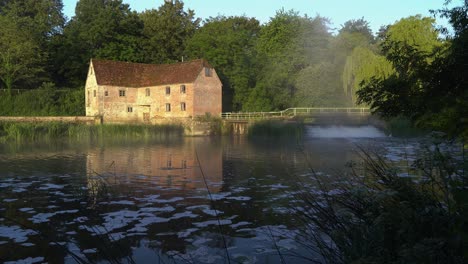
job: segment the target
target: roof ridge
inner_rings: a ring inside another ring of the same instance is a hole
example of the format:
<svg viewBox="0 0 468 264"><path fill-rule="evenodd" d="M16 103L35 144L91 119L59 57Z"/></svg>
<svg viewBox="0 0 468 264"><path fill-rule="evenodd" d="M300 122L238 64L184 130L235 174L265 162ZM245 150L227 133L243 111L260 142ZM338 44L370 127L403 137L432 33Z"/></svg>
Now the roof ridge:
<svg viewBox="0 0 468 264"><path fill-rule="evenodd" d="M200 61L200 62L204 63L204 62L208 63L206 59L202 58L191 60L187 61L170 63L156 64L146 63L132 62L115 60L101 59L91 58L91 61L106 62L122 63L129 64L147 65L150 66L161 66L176 65L192 63Z"/></svg>

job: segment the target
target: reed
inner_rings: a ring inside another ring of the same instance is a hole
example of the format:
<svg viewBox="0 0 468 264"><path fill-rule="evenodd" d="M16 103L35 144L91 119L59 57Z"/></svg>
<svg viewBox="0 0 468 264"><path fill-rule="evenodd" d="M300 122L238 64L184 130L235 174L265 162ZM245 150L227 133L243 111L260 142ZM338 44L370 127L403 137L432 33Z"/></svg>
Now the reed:
<svg viewBox="0 0 468 264"><path fill-rule="evenodd" d="M74 124L53 122L47 123L23 123L5 122L0 124L0 142L32 142L42 140L58 140L62 139L77 140L101 140L99 139L110 140L115 139L119 140L123 139L128 140L143 140L155 139L179 137L183 135L183 127L179 125L119 125L115 124L103 125L94 125Z"/></svg>
<svg viewBox="0 0 468 264"><path fill-rule="evenodd" d="M267 120L261 121L256 122L249 127L247 134L250 137L289 137L294 136L295 139L302 138L305 128L303 122L287 122L275 120Z"/></svg>

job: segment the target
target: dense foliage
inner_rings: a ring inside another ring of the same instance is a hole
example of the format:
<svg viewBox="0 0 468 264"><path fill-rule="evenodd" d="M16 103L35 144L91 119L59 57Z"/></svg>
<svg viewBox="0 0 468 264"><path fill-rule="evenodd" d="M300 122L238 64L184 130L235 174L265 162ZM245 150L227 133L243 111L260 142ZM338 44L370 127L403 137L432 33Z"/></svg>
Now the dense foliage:
<svg viewBox="0 0 468 264"><path fill-rule="evenodd" d="M448 19L454 28L453 34L443 40L434 23L435 19L417 15L401 19L392 25L383 26L375 36L364 18L349 20L334 34L327 19L320 16L310 17L294 11L279 10L267 23L262 24L256 19L243 16L225 16L211 17L202 22L193 11L185 8L182 0L166 1L159 8L137 13L121 0L78 0L73 18L67 20L62 13L63 5L61 0L0 0L0 87L8 91L0 94L2 101L15 105L19 99L5 99L11 96L11 89L36 89L49 82L59 89L78 89L83 87L90 59L95 58L150 63L166 63L192 59L205 58L215 67L223 83L223 111L269 111L297 107L369 105L376 112L385 117L404 116L421 125L457 133L462 132L462 118L467 116L467 25L467 0L462 6L451 9L443 9L435 13ZM57 95L38 92L41 101L57 101ZM26 113L17 109L23 108L2 106L3 115L12 110L9 115ZM30 114L57 113L61 111L29 110ZM72 114L83 111L81 107Z"/></svg>
<svg viewBox="0 0 468 264"><path fill-rule="evenodd" d="M45 83L53 83L57 89L78 89L84 85L88 65L91 58L107 59L147 63L167 63L200 58L205 58L215 67L223 83L223 111L265 111L283 109L295 106L341 106L353 104L343 93L341 78L347 57L358 44L369 45L374 41L367 22L363 19L347 21L336 37L328 26L328 20L319 16L313 17L303 16L294 11L279 10L271 20L263 25L256 19L243 16L225 16L211 17L202 22L192 10L184 8L183 0L166 1L159 8L137 13L121 0L78 0L74 16L67 20L62 13L63 5L61 0L1 0L0 8L0 87L8 91L15 89L37 89ZM15 111L9 115L25 114L25 111L16 111L22 107L15 108L4 106L2 110L6 115L7 109ZM11 92L1 93L4 101L14 104L17 99L5 99L11 96ZM42 100L53 100L57 96L40 93ZM36 113L32 108L30 114L54 113L58 111L42 110Z"/></svg>
<svg viewBox="0 0 468 264"><path fill-rule="evenodd" d="M446 9L436 12L443 17L448 18L455 32L445 40L440 40L433 24L434 20L417 16L404 19L389 27L381 45L383 54L392 65L394 71L390 74L370 76L362 81L362 89L357 92L359 102L369 104L374 111L385 117L406 116L419 126L444 131L452 135L468 135L468 123L466 119L468 115L468 69L467 65L468 57L468 1L464 1L463 6L450 9Z"/></svg>

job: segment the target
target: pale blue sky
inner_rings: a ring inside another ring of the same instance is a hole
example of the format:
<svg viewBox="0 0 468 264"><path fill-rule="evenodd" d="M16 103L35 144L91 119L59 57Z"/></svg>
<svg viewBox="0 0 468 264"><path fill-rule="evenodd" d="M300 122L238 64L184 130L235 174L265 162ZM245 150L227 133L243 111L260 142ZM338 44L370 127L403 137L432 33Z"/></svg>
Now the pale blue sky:
<svg viewBox="0 0 468 264"><path fill-rule="evenodd" d="M346 21L352 19L357 19L363 17L368 21L374 33L383 25L391 24L403 17L419 14L427 16L430 16L429 10L442 8L445 0L184 0L185 7L195 10L196 16L203 19L220 14L228 16L235 15L244 15L257 18L262 23L268 22L270 17L274 16L277 10L283 8L287 10L292 9L299 11L301 15L306 14L313 17L318 14L330 19L332 23L332 27L338 28ZM157 8L163 4L164 0L124 0L124 2L129 4L132 10L141 11L148 9ZM63 0L65 6L64 11L65 15L70 18L74 15L74 10L77 0ZM459 5L460 0L454 0L455 4ZM445 22L438 20L438 23L445 24Z"/></svg>

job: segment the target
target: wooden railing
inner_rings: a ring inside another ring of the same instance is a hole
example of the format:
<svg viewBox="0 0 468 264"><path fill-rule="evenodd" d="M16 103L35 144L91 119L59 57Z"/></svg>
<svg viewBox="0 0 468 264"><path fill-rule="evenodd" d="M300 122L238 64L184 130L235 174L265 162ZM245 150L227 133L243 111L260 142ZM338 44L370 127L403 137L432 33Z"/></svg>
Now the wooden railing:
<svg viewBox="0 0 468 264"><path fill-rule="evenodd" d="M281 111L267 112L230 112L222 113L221 116L223 119L234 120L245 120L266 119L285 118L299 116L306 116L315 114L320 113L337 113L360 114L370 114L370 108L344 108L336 107L308 108L302 107L300 108L289 108L285 110Z"/></svg>

